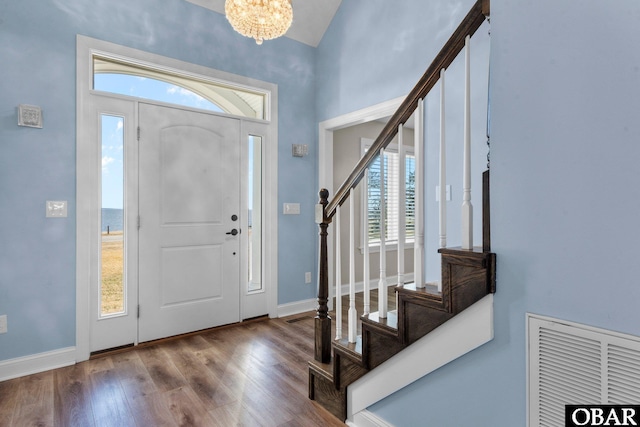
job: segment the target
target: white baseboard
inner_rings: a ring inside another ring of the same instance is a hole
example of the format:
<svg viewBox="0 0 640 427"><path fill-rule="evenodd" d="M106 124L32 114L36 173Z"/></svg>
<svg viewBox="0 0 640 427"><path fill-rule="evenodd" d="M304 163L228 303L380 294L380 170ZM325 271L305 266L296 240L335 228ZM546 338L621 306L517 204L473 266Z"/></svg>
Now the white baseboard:
<svg viewBox="0 0 640 427"><path fill-rule="evenodd" d="M0 381L3 381L19 377L33 374L49 370L72 365L76 363L76 347L66 348L8 360L0 362Z"/></svg>
<svg viewBox="0 0 640 427"><path fill-rule="evenodd" d="M494 335L493 322L493 295L490 294L460 313L378 367L349 386L347 390L348 398L347 418L351 419L358 413L379 401L448 363L492 340ZM413 369L406 369L409 365Z"/></svg>
<svg viewBox="0 0 640 427"><path fill-rule="evenodd" d="M352 427L394 427L393 425L387 422L381 418L372 413L367 410L363 410L353 416L353 420L347 420L346 424Z"/></svg>
<svg viewBox="0 0 640 427"><path fill-rule="evenodd" d="M279 318L297 314L310 311L315 311L318 305L317 299L307 299L309 300L304 300L286 304L278 305L277 310L277 317Z"/></svg>

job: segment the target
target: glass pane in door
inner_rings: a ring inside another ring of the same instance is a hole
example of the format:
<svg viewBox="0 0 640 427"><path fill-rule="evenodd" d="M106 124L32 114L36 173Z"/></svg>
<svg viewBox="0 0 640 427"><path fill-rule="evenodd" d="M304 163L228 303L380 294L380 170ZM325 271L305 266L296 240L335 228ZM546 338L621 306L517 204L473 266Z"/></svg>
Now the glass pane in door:
<svg viewBox="0 0 640 427"><path fill-rule="evenodd" d="M262 231L262 214L261 210L262 204L262 137L258 136L249 135L248 140L248 222L248 291L253 292L262 290L261 270L262 257L261 259Z"/></svg>
<svg viewBox="0 0 640 427"><path fill-rule="evenodd" d="M124 145L124 117L102 114L101 120L102 156L101 203L101 268L100 293L100 317L124 313L125 301L124 244L124 163L123 159Z"/></svg>

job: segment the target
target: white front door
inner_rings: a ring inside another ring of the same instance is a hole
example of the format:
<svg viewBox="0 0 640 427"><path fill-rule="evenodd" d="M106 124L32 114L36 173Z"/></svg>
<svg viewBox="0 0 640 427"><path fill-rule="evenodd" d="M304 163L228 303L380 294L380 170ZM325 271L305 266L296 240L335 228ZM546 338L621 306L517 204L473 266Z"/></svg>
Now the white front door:
<svg viewBox="0 0 640 427"><path fill-rule="evenodd" d="M140 316L138 322L138 341L142 342L235 322L240 320L240 127L240 120L177 108L139 103L139 294Z"/></svg>

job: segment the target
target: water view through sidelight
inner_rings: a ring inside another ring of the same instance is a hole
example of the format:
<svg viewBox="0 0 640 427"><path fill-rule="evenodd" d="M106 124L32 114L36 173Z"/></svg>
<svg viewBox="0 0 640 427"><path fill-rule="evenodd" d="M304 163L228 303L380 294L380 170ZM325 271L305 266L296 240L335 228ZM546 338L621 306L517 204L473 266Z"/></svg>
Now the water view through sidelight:
<svg viewBox="0 0 640 427"><path fill-rule="evenodd" d="M124 270L124 229L123 225L124 205L124 117L103 114L101 118L102 142L101 219L101 263L100 300L100 316L107 316L125 312L125 289L126 285Z"/></svg>
<svg viewBox="0 0 640 427"><path fill-rule="evenodd" d="M106 233L118 231L121 232L123 231L123 209L107 208L102 208L102 224L101 229L102 233Z"/></svg>

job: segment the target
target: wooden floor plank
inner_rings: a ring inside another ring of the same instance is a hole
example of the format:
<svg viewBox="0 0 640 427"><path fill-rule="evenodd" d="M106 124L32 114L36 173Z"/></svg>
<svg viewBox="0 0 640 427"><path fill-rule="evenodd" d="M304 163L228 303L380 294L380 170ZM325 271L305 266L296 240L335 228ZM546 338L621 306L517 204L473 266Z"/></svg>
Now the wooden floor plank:
<svg viewBox="0 0 640 427"><path fill-rule="evenodd" d="M12 422L12 426L19 427L29 427L33 426L42 427L54 427L53 412L53 402L48 401L37 404L21 405L17 413L14 414Z"/></svg>
<svg viewBox="0 0 640 427"><path fill-rule="evenodd" d="M56 426L64 426L91 427L95 425L91 400L90 386L87 374L85 369L88 364L78 364L54 371L54 422Z"/></svg>
<svg viewBox="0 0 640 427"><path fill-rule="evenodd" d="M178 423L174 419L166 400L159 391L143 395L138 395L128 399L129 404L135 421L138 426L168 427L177 427Z"/></svg>
<svg viewBox="0 0 640 427"><path fill-rule="evenodd" d="M155 385L161 391L169 391L186 385L186 381L170 360L167 354L161 346L153 346L140 349L138 353Z"/></svg>
<svg viewBox="0 0 640 427"><path fill-rule="evenodd" d="M19 389L23 379L14 379L0 382L0 427L8 427L11 425L13 416L15 409L19 404L18 399Z"/></svg>
<svg viewBox="0 0 640 427"><path fill-rule="evenodd" d="M122 388L129 401L139 396L144 396L155 393L158 390L145 365L140 358L139 353L134 351L127 352L113 355L111 358L113 365L113 370L118 378Z"/></svg>
<svg viewBox="0 0 640 427"><path fill-rule="evenodd" d="M91 387L91 399L95 425L99 427L108 427L116 425L123 427L135 426L134 419L129 407L126 396L123 391L117 376L113 370L102 370L89 375Z"/></svg>
<svg viewBox="0 0 640 427"><path fill-rule="evenodd" d="M54 426L53 371L49 371L28 376L21 383L18 394L18 404L13 416L12 425L17 426Z"/></svg>
<svg viewBox="0 0 640 427"><path fill-rule="evenodd" d="M179 388L168 391L163 394L175 422L180 426L208 426L213 425L214 421L208 413L205 407L200 401L194 391L187 387L179 387Z"/></svg>
<svg viewBox="0 0 640 427"><path fill-rule="evenodd" d="M229 391L216 375L207 368L184 341L181 340L167 345L165 349L173 363L185 379L189 387L194 391L201 402L208 408L213 408L230 403L236 400L231 391Z"/></svg>
<svg viewBox="0 0 640 427"><path fill-rule="evenodd" d="M214 420L215 426L225 427L228 426L267 427L269 426L261 422L260 418L255 418L249 410L245 407L241 401L237 401L232 403L218 407L208 412Z"/></svg>

